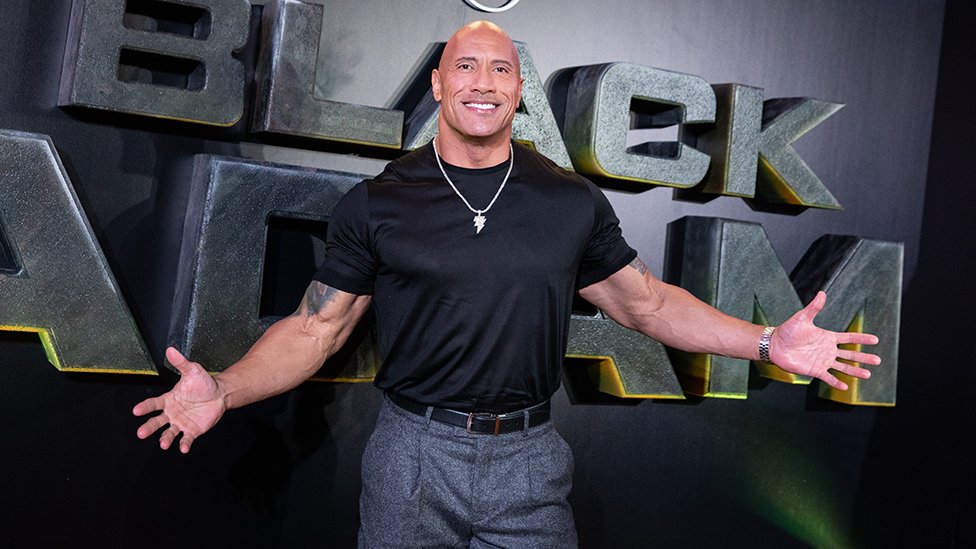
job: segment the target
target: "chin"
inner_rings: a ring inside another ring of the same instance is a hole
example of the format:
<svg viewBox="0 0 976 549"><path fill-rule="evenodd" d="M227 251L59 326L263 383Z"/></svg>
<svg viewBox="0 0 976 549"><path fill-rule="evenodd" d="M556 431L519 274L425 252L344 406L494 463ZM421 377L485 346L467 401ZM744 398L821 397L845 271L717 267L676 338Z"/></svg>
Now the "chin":
<svg viewBox="0 0 976 549"><path fill-rule="evenodd" d="M479 128L472 128L465 130L464 134L470 138L483 140L502 136L506 134L505 127L493 127L487 128L481 127Z"/></svg>

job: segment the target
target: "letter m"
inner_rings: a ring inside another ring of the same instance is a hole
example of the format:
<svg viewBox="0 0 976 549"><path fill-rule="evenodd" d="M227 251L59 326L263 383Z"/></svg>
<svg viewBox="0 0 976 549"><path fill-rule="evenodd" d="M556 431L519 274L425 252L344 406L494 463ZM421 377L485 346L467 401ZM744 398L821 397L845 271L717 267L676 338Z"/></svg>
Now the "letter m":
<svg viewBox="0 0 976 549"><path fill-rule="evenodd" d="M903 246L899 243L871 240L850 236L824 236L814 243L791 275L787 275L761 226L754 223L702 217L685 217L669 225L669 253L665 279L683 287L704 301L733 316L762 324L777 325L789 318L820 290L828 292L828 303L816 320L816 325L830 330L875 333L881 342L867 350L880 356L883 365L873 368L870 380L860 380L834 372L851 386L847 392L839 392L822 383L818 391L822 398L849 404L891 407L895 404L903 261ZM674 351L673 356L684 390L693 394L734 398L746 398L749 370L746 360ZM811 379L789 374L771 365L755 363L760 376L789 383L808 384Z"/></svg>

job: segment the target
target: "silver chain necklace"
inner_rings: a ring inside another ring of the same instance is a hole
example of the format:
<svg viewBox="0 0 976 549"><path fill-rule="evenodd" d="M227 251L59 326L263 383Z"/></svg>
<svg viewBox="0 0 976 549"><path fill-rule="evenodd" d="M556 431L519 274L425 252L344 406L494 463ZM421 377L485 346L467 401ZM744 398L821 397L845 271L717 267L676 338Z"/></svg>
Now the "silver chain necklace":
<svg viewBox="0 0 976 549"><path fill-rule="evenodd" d="M509 178L514 164L514 153L512 145L510 141L510 164L507 172L502 182L491 201L485 208L480 210L473 208L466 198L462 194L455 185L448 175L441 162L437 149L436 138L433 138L433 146L436 160L442 174L453 190L469 210L475 214L473 221L477 235L484 228L486 221L485 213L490 209L498 198Z"/></svg>

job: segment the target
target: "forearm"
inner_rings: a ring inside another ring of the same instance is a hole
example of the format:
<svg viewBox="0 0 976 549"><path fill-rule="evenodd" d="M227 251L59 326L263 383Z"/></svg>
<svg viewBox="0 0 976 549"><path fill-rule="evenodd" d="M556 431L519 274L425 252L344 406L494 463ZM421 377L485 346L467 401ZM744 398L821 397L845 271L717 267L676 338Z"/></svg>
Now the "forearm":
<svg viewBox="0 0 976 549"><path fill-rule="evenodd" d="M272 325L239 361L215 377L226 408L237 408L286 391L296 386L313 375L324 362L342 347L371 302L371 297L348 294L313 280L296 312Z"/></svg>
<svg viewBox="0 0 976 549"><path fill-rule="evenodd" d="M342 344L336 333L312 334L302 329L302 318L293 315L282 319L270 327L246 354L237 362L222 372L214 376L228 409L241 407L284 392L295 387L315 373L325 360L335 352Z"/></svg>
<svg viewBox="0 0 976 549"><path fill-rule="evenodd" d="M633 311L622 324L639 331L672 348L690 352L701 352L751 360L759 360L758 343L764 327L726 314L703 302L682 288L660 282L656 288L659 298L656 307Z"/></svg>
<svg viewBox="0 0 976 549"><path fill-rule="evenodd" d="M753 360L758 359L758 343L764 327L725 314L698 299L682 288L665 283L654 277L639 258L635 258L632 262L605 280L580 290L580 294L623 326L636 330L670 347L684 351L709 353Z"/></svg>

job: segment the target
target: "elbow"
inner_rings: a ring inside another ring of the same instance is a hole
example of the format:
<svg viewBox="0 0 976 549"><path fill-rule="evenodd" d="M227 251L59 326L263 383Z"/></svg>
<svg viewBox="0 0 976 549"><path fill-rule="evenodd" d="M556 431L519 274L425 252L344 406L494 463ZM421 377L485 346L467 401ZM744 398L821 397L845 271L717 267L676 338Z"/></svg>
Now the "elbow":
<svg viewBox="0 0 976 549"><path fill-rule="evenodd" d="M659 322L664 304L664 298L657 292L649 291L647 293L624 307L611 312L605 311L610 317L623 327L646 334L653 332L653 326Z"/></svg>
<svg viewBox="0 0 976 549"><path fill-rule="evenodd" d="M614 312L604 311L604 313L621 326L628 329L640 332L643 332L643 328L645 323L643 317L637 314L630 312L618 311Z"/></svg>

